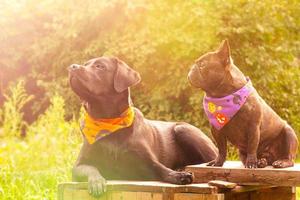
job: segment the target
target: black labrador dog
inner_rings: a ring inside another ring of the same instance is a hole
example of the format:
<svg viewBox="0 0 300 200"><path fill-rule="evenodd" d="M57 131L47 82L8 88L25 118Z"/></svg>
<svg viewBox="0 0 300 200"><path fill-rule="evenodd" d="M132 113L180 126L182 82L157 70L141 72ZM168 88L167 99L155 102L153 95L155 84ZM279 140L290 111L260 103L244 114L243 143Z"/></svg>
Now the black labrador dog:
<svg viewBox="0 0 300 200"><path fill-rule="evenodd" d="M135 71L122 61L117 58L111 57L101 57L92 59L83 65L74 64L69 67L69 76L71 88L83 101L85 110L90 119L118 119L124 111L131 107L133 111L134 117L130 125L114 131L101 137L97 137L95 142L91 143L83 133L84 142L77 160L73 169L73 181L88 181L88 189L90 194L97 197L106 191L106 184L105 179L120 180L158 180L176 184L187 184L192 183L193 177L192 173L181 171L174 171L187 165L208 162L215 159L217 155L217 149L211 140L197 128L189 124L182 122L170 122L156 121L145 119L143 115L137 108L133 108L131 103L129 87L138 83L141 79L139 73Z"/></svg>

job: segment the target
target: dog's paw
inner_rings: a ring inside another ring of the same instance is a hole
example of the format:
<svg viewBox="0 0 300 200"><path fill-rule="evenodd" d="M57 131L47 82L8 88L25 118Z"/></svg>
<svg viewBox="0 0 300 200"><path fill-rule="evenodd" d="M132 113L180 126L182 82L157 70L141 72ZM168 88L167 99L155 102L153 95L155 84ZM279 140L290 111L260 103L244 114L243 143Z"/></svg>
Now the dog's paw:
<svg viewBox="0 0 300 200"><path fill-rule="evenodd" d="M272 163L272 166L275 168L285 168L294 166L294 162L290 160L286 159L282 159L284 160L278 160Z"/></svg>
<svg viewBox="0 0 300 200"><path fill-rule="evenodd" d="M90 195L96 198L99 198L105 191L106 193L106 180L102 177L97 176L95 177L89 177L88 182L88 191Z"/></svg>
<svg viewBox="0 0 300 200"><path fill-rule="evenodd" d="M170 183L181 185L184 185L189 184L193 182L193 178L194 178L192 173L188 172L183 172L185 171L181 172L173 171L169 173L165 179L165 181L169 182Z"/></svg>
<svg viewBox="0 0 300 200"><path fill-rule="evenodd" d="M257 168L257 159L256 155L254 155L248 154L247 157L245 165L246 168Z"/></svg>
<svg viewBox="0 0 300 200"><path fill-rule="evenodd" d="M258 159L257 163L257 167L260 168L265 168L268 164L268 163L266 158L261 158L259 159Z"/></svg>
<svg viewBox="0 0 300 200"><path fill-rule="evenodd" d="M225 159L222 159L218 158L216 159L211 161L207 163L207 166L209 166L222 167L225 161Z"/></svg>

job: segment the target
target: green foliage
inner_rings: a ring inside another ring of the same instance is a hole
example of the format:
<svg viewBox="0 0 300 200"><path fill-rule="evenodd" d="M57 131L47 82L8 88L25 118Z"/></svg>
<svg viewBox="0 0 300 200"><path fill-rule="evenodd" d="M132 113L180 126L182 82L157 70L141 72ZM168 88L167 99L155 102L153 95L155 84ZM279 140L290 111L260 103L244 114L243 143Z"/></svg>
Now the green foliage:
<svg viewBox="0 0 300 200"><path fill-rule="evenodd" d="M300 62L299 58L300 46L300 37L299 33L300 15L299 1L279 1L275 3L271 0L263 1L235 1L233 0L215 4L221 12L223 24L227 24L218 31L221 38L229 38L232 49L233 57L236 63L245 74L249 75L258 91L275 110L285 119L295 127L298 133L300 133L299 121L296 116L299 115L300 95Z"/></svg>
<svg viewBox="0 0 300 200"><path fill-rule="evenodd" d="M61 96L54 96L51 100L51 104L45 114L40 117L37 121L28 128L28 133L26 139L21 139L9 137L0 142L0 193L0 199L6 200L13 199L19 200L36 199L55 199L57 195L57 184L63 181L67 181L71 179L71 169L80 148L81 140L81 135L78 129L78 125L77 121L64 121L64 115L65 111L64 106L65 103Z"/></svg>
<svg viewBox="0 0 300 200"><path fill-rule="evenodd" d="M79 109L79 102L69 89L66 67L72 63L82 63L88 59L103 55L111 55L118 56L142 74L142 83L132 90L135 105L141 109L147 117L155 119L174 120L183 120L194 124L209 132L209 127L200 104L203 93L192 88L187 81L186 75L193 61L202 54L216 48L222 39L228 38L232 47L233 59L243 72L251 78L258 91L281 116L292 124L295 129L300 132L299 120L297 116L300 111L299 101L300 97L299 65L300 37L299 39L300 10L299 1L292 0L275 2L271 0L261 1L250 0L182 1L127 1L101 1L87 0L83 6L77 1L46 1L28 0L27 4L19 1L18 6L13 6L6 1L1 23L5 29L0 40L3 50L1 65L5 68L21 66L24 60L31 66L30 75L37 80L40 87L46 88L46 100L57 93L63 96L69 103L66 109L66 113L69 118L78 113ZM20 45L10 45L16 41ZM27 34L26 38L19 37Z"/></svg>
<svg viewBox="0 0 300 200"><path fill-rule="evenodd" d="M7 99L6 100L1 110L0 108L0 127L2 127L2 136L20 136L21 130L23 128L27 126L26 122L23 121L23 115L22 111L21 111L25 104L32 100L34 96L26 94L24 87L24 81L21 80L14 85L11 86L8 93L3 96Z"/></svg>

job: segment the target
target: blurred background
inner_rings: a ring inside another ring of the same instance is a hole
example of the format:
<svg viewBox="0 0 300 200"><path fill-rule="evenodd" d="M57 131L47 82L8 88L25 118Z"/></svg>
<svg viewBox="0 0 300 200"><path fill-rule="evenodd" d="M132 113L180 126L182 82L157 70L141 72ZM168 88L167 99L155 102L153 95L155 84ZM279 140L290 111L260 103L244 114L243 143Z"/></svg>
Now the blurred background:
<svg viewBox="0 0 300 200"><path fill-rule="evenodd" d="M209 135L209 126L201 106L203 92L192 88L187 80L187 74L191 65L197 57L206 52L216 49L221 41L227 37L230 43L234 62L252 81L259 93L274 109L283 118L291 124L299 136L300 132L300 0L277 1L273 0L191 0L187 1L173 0L62 0L0 0L0 161L0 199L56 199L56 187L58 182L71 181L71 168L76 159L82 140L77 126L81 103L69 88L67 67L73 63L81 64L89 59L105 55L117 56L141 74L142 82L131 90L134 104L150 119L185 121L195 125ZM238 159L235 150L230 146L229 159Z"/></svg>

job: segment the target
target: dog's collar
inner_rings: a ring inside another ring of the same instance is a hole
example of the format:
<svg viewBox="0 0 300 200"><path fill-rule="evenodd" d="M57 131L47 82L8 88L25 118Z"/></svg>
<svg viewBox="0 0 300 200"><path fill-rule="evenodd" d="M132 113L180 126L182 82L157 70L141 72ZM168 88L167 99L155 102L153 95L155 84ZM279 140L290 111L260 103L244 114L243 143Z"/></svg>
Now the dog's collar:
<svg viewBox="0 0 300 200"><path fill-rule="evenodd" d="M251 81L247 76L247 84L237 91L231 94L224 97L219 98L209 97L205 95L203 101L203 107L206 114L211 125L215 127L218 130L222 129L233 117L240 109L244 104L251 93L255 90L252 85Z"/></svg>
<svg viewBox="0 0 300 200"><path fill-rule="evenodd" d="M86 112L84 114L84 118L81 122L81 130L85 138L87 139L88 143L92 144L96 141L117 131L117 130L131 126L134 120L134 114L135 116L134 108L131 106L123 112L118 118L106 119L95 119L92 117Z"/></svg>

